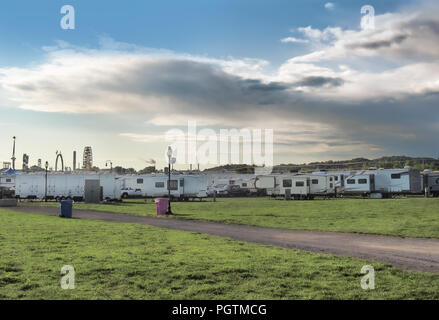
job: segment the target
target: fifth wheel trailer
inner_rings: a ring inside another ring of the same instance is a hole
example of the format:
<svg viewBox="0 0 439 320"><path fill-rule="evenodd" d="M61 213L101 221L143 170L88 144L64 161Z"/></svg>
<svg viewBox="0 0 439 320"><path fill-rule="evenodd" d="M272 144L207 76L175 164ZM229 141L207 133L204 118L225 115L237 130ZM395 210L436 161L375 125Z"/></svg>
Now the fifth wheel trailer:
<svg viewBox="0 0 439 320"><path fill-rule="evenodd" d="M111 200L116 200L120 199L121 180L116 176L108 174L67 174L49 173L47 176L47 199L71 199L79 201L83 200L85 196L84 191L85 181L90 180L98 180L102 191L102 199ZM16 176L15 184L15 194L17 198L27 199L44 199L46 195L46 178L44 173L42 174L21 174Z"/></svg>

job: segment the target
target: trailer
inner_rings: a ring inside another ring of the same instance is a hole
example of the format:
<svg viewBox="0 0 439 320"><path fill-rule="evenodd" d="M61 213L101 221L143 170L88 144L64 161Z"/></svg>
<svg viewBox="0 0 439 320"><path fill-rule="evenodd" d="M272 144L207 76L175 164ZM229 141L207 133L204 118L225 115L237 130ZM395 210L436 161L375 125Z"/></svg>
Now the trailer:
<svg viewBox="0 0 439 320"><path fill-rule="evenodd" d="M366 170L361 173L366 174L373 174L375 178L375 193L381 193L384 198L390 197L394 195L421 194L423 191L423 187L422 180L420 172L409 167L402 169L386 169L370 170Z"/></svg>
<svg viewBox="0 0 439 320"><path fill-rule="evenodd" d="M375 175L371 173L365 173L361 172L357 173L353 172L349 174L343 174L344 186L342 192L345 195L360 195L369 196L375 194Z"/></svg>
<svg viewBox="0 0 439 320"><path fill-rule="evenodd" d="M310 176L287 174L282 174L280 175L265 175L257 176L255 181L255 185L257 189L264 189L267 195L275 197L278 196L284 196L288 194L295 200L306 199L311 199L310 186Z"/></svg>
<svg viewBox="0 0 439 320"><path fill-rule="evenodd" d="M6 189L13 189L15 186L15 175L1 174L0 175L0 187Z"/></svg>
<svg viewBox="0 0 439 320"><path fill-rule="evenodd" d="M193 175L171 174L170 187L170 191L171 197L176 198L184 199L186 200L190 198L203 198L207 197L207 192L208 178L205 174ZM123 189L140 189L142 196L147 198L168 196L168 175L164 174L147 174L143 175L136 175L124 176L122 177L123 183Z"/></svg>
<svg viewBox="0 0 439 320"><path fill-rule="evenodd" d="M316 173L311 175L307 175L310 179L310 191L309 191L311 196L321 196L330 197L336 195L336 180L337 176L328 174Z"/></svg>
<svg viewBox="0 0 439 320"><path fill-rule="evenodd" d="M117 176L109 174L79 174L51 173L47 174L47 190L46 187L46 175L44 174L21 174L16 176L15 184L15 194L17 198L26 199L52 199L57 200L68 199L72 199L76 201L81 201L85 198L84 191L85 181L90 180L98 180L101 188L101 200L119 200L121 197L120 193L121 185L121 180Z"/></svg>
<svg viewBox="0 0 439 320"><path fill-rule="evenodd" d="M430 170L425 170L422 172L424 189L425 190L427 191L427 195L430 195L434 197L439 197L439 172L434 172Z"/></svg>

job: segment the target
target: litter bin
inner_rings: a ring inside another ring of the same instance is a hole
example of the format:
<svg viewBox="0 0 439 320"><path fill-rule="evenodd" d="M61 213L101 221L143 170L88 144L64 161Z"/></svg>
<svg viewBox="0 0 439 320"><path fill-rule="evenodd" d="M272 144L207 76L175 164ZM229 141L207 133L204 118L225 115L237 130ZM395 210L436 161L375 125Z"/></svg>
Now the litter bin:
<svg viewBox="0 0 439 320"><path fill-rule="evenodd" d="M164 215L167 213L168 209L168 203L169 199L167 198L155 198L156 207L156 211L157 215Z"/></svg>
<svg viewBox="0 0 439 320"><path fill-rule="evenodd" d="M72 218L72 209L73 201L71 200L61 200L60 203L60 217L71 218Z"/></svg>

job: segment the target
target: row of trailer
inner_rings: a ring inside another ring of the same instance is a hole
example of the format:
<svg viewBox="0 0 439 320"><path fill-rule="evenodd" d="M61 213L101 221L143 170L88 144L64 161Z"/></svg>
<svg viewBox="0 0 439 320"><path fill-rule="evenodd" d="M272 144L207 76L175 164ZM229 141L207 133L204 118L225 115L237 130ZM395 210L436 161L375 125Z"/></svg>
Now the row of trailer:
<svg viewBox="0 0 439 320"><path fill-rule="evenodd" d="M317 196L326 197L356 195L369 196L373 198L386 198L394 195L425 194L435 197L439 197L439 173L426 170L422 172L408 168L403 169L391 169L331 172L317 172L306 174L295 173L262 175L242 174L185 174L173 173L169 182L166 174L125 175L78 173L47 173L22 174L0 176L0 189L14 191L17 198L28 199L65 199L84 200L87 190L87 182L92 182L100 188L100 200L117 200L130 197L141 197L148 198L168 196L168 185L171 198L186 200L193 198L204 198L210 196L280 196L295 199L312 199Z"/></svg>
<svg viewBox="0 0 439 320"><path fill-rule="evenodd" d="M357 195L368 196L372 198L387 198L397 195L409 195L424 194L435 197L439 197L439 173L428 171L421 172L410 168L403 169L375 169L355 171L331 172L316 172L309 174L294 174L284 175L262 176L256 177L256 188L266 188L268 195L279 196L283 196L289 194L296 199L311 199L315 196L330 196Z"/></svg>
<svg viewBox="0 0 439 320"><path fill-rule="evenodd" d="M5 185L15 190L15 197L23 199L72 199L77 201L81 201L85 199L89 182L95 182L91 185L98 185L100 196L100 200L118 200L132 196L134 193L140 197L159 197L168 196L168 176L163 174L137 175L90 174L76 173L37 173L33 174L18 174L14 176L4 177ZM202 198L207 197L207 188L208 180L206 175L172 175L169 183L170 193L172 198L186 199L193 198ZM3 177L0 177L0 185L1 187Z"/></svg>

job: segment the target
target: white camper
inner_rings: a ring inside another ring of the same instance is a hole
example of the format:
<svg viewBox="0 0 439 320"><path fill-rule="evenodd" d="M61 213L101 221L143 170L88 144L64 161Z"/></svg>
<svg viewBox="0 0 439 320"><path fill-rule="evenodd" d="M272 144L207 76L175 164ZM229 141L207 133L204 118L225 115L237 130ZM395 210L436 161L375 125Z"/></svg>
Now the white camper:
<svg viewBox="0 0 439 320"><path fill-rule="evenodd" d="M170 188L172 197L185 199L192 198L202 198L207 197L207 190L208 180L207 176L202 174L198 175L191 175L171 174ZM123 183L123 188L140 189L143 197L163 197L168 195L168 175L164 174L146 174L144 175L131 175L122 177Z"/></svg>
<svg viewBox="0 0 439 320"><path fill-rule="evenodd" d="M364 171L363 174L374 174L375 178L375 192L380 193L385 197L389 196L393 194L419 194L423 192L421 175L419 171L408 168L403 169L390 169L368 170Z"/></svg>
<svg viewBox="0 0 439 320"><path fill-rule="evenodd" d="M352 173L344 175L344 183L343 194L348 195L356 195L360 194L363 195L369 195L375 193L375 175L371 173L364 173L362 172L358 173L352 172Z"/></svg>
<svg viewBox="0 0 439 320"><path fill-rule="evenodd" d="M292 198L296 200L301 199L306 199L310 198L310 176L287 174L288 175L283 174L281 175L269 175L257 176L255 181L255 185L257 189L265 189L267 194L271 196L285 196L289 192Z"/></svg>

